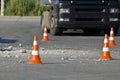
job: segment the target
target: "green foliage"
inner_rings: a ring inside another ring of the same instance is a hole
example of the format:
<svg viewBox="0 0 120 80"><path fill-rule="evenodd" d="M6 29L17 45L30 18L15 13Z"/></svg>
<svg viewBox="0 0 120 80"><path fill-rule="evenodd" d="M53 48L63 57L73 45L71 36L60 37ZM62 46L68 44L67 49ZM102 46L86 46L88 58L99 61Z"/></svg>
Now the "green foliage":
<svg viewBox="0 0 120 80"><path fill-rule="evenodd" d="M10 16L37 16L41 15L41 13L44 8L42 7L40 7L40 0L7 0L6 4L5 15Z"/></svg>

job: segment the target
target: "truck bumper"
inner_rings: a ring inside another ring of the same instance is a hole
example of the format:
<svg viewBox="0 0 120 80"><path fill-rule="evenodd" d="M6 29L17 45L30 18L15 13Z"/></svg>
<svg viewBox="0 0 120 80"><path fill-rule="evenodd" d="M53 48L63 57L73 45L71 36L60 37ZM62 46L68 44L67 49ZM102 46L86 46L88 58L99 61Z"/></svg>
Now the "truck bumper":
<svg viewBox="0 0 120 80"><path fill-rule="evenodd" d="M87 21L83 21L81 22L59 22L58 26L59 28L68 29L109 29L111 27L118 27L119 25L119 21L115 22L106 23L94 21L94 22Z"/></svg>
<svg viewBox="0 0 120 80"><path fill-rule="evenodd" d="M114 27L118 27L119 22L120 24L119 18L119 14L117 13L110 14L109 12L109 14L105 13L94 12L90 13L90 12L88 13L83 13L75 14L77 13L71 14L60 14L59 17L58 22L59 20L58 25L58 27L62 28L66 28L70 29L68 28L73 29L80 29L80 28L84 29L88 28L87 29L91 28L90 29L92 28L97 29L107 29L111 27L111 26ZM63 19L65 19L62 21L60 21L61 17ZM67 21L63 21L65 20L66 20Z"/></svg>

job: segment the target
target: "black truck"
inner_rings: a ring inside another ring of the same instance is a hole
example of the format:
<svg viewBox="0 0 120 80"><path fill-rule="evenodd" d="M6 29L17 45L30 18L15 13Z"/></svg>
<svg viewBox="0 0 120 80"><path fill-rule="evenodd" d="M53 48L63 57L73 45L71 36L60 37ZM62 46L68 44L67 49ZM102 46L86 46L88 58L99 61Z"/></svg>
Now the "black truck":
<svg viewBox="0 0 120 80"><path fill-rule="evenodd" d="M63 31L69 29L77 30L78 29L83 29L85 32L90 33L99 33L102 29L105 33L109 34L110 28L113 27L114 27L114 33L116 36L119 27L120 15L120 9L119 2L120 0L40 0L41 7L42 6L49 6L49 9L42 12L41 20L41 24L43 28L46 25L50 31L51 34L53 35L57 35L62 34Z"/></svg>

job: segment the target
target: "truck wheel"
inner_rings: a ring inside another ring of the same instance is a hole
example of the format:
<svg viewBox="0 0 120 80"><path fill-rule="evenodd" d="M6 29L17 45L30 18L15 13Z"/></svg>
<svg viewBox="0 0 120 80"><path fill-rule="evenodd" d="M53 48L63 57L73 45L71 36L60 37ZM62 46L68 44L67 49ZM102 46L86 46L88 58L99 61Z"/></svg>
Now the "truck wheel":
<svg viewBox="0 0 120 80"><path fill-rule="evenodd" d="M62 32L63 30L58 28L57 26L57 22L53 16L51 20L50 33L53 35L58 35L62 34Z"/></svg>
<svg viewBox="0 0 120 80"><path fill-rule="evenodd" d="M44 13L42 13L41 18L41 27L44 28L45 21L44 17Z"/></svg>
<svg viewBox="0 0 120 80"><path fill-rule="evenodd" d="M48 15L48 11L44 12L43 12L41 16L41 22L42 32L44 29L45 24L47 27L48 33L50 32L49 26L46 25L48 25L49 21L49 19L45 20L46 17L50 17L50 15ZM48 24L46 24L46 23L47 23Z"/></svg>

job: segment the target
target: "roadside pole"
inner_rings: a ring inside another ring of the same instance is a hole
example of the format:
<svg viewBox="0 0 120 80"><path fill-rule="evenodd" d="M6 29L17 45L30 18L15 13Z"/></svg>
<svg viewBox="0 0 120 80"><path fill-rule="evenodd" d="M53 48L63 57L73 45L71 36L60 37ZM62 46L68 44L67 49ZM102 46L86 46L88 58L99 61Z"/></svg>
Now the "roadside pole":
<svg viewBox="0 0 120 80"><path fill-rule="evenodd" d="M4 6L5 0L1 0L1 16L4 16Z"/></svg>

